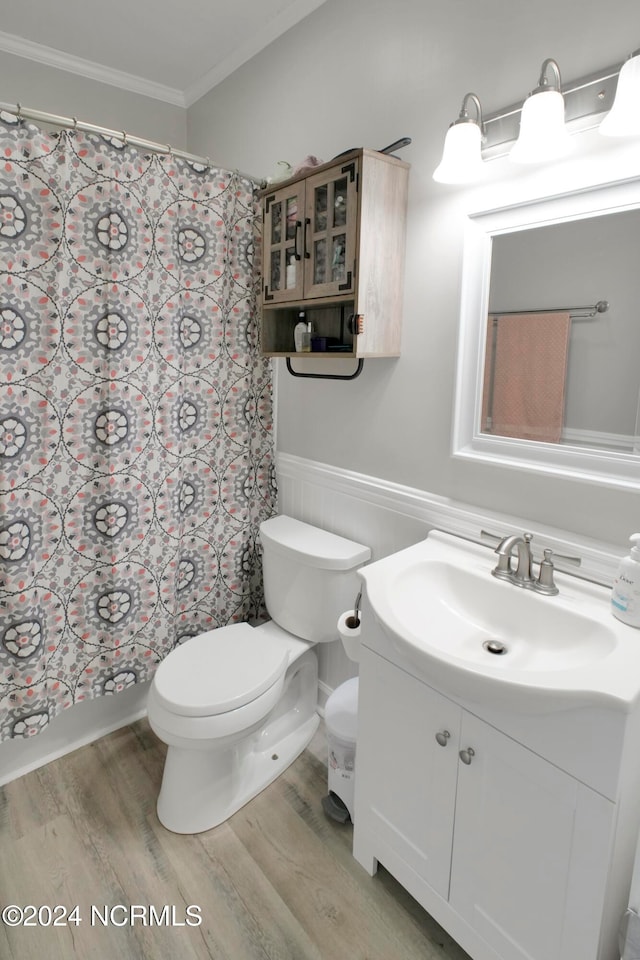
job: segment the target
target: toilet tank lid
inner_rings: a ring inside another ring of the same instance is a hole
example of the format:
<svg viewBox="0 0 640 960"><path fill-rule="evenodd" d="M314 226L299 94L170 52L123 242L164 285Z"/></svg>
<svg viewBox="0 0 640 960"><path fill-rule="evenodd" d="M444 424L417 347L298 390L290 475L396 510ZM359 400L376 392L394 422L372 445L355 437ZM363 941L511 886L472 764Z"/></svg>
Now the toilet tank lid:
<svg viewBox="0 0 640 960"><path fill-rule="evenodd" d="M288 555L301 563L311 564L322 569L347 570L357 567L370 559L371 551L369 547L285 515L279 515L262 522L260 526L260 535L263 545L267 545L275 551Z"/></svg>

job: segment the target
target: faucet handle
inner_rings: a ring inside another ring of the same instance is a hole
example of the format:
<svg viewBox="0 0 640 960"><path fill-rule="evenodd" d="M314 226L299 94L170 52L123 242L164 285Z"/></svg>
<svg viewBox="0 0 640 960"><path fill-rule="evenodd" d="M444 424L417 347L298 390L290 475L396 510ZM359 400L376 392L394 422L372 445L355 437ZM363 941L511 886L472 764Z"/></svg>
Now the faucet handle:
<svg viewBox="0 0 640 960"><path fill-rule="evenodd" d="M540 592L550 595L556 595L559 591L554 581L554 565L552 561L552 556L559 560L570 563L576 566L581 565L581 559L577 557L572 557L554 553L551 549L547 548L543 550L544 556L540 564L539 575L534 587Z"/></svg>
<svg viewBox="0 0 640 960"><path fill-rule="evenodd" d="M553 551L547 547L544 551L544 557L540 564L538 579L535 582L534 588L539 592L549 596L556 595L559 591L554 581L554 565L551 559Z"/></svg>
<svg viewBox="0 0 640 960"><path fill-rule="evenodd" d="M511 557L509 553L498 554L498 564L491 570L491 574L495 577L499 579L511 581L513 575L513 571L511 565Z"/></svg>
<svg viewBox="0 0 640 960"><path fill-rule="evenodd" d="M510 581L512 577L511 558L509 554L499 554L498 562L497 566L493 568L491 572L494 577L501 579ZM481 538L487 539L492 541L499 545L505 540L505 535L500 535L481 529L480 534Z"/></svg>

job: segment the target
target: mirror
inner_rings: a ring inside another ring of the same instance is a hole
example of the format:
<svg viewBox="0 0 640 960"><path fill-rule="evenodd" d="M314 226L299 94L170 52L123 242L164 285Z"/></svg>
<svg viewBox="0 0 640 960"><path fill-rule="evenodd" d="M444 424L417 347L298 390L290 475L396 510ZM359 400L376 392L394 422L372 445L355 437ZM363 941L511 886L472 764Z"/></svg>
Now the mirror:
<svg viewBox="0 0 640 960"><path fill-rule="evenodd" d="M617 486L636 486L640 481L639 397L640 393L640 180L634 180L470 215L465 236L458 373L453 442L453 455L497 462L513 467L567 475Z"/></svg>

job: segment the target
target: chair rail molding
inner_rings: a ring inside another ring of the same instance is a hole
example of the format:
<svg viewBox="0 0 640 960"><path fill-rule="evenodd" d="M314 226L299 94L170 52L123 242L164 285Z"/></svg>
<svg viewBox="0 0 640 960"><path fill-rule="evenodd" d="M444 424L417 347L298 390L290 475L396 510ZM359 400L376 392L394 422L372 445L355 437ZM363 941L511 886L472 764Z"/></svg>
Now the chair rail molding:
<svg viewBox="0 0 640 960"><path fill-rule="evenodd" d="M279 508L281 512L369 544L376 559L423 539L430 529L437 529L492 547L479 536L482 529L505 535L530 529L534 535L534 554L537 560L547 546L558 554L581 556L582 562L578 576L607 586L611 585L624 550L612 544L577 535L557 528L540 525L525 518L488 511L416 488L286 453L279 452L276 459L279 493ZM576 575L575 568L564 568L558 559L558 571Z"/></svg>

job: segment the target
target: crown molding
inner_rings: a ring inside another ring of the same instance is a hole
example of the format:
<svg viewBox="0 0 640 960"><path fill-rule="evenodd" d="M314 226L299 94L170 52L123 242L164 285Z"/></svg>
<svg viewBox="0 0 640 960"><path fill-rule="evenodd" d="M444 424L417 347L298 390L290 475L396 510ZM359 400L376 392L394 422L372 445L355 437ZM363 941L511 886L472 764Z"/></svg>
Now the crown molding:
<svg viewBox="0 0 640 960"><path fill-rule="evenodd" d="M183 108L187 106L184 92L122 71L115 70L37 43L0 31L0 51L20 57L131 92Z"/></svg>
<svg viewBox="0 0 640 960"><path fill-rule="evenodd" d="M295 0L262 28L259 34L249 38L247 42L234 50L223 60L184 90L163 85L123 71L116 70L26 39L0 31L0 51L20 57L131 92L183 108L188 108L245 63L323 4L327 0Z"/></svg>

